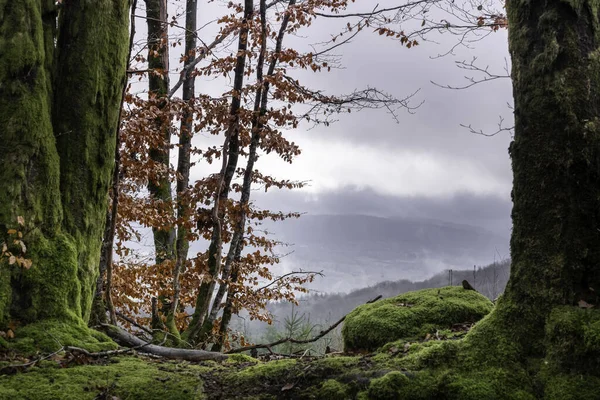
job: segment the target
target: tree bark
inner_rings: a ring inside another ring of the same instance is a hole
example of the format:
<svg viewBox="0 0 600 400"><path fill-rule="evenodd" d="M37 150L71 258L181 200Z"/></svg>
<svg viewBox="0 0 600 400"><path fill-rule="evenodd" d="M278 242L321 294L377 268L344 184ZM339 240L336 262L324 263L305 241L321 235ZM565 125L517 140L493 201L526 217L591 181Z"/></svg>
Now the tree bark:
<svg viewBox="0 0 600 400"><path fill-rule="evenodd" d="M33 261L30 269L4 263L0 271L0 326L16 320L23 324L53 319L82 325L89 318L98 271L100 249L105 221L108 190L114 163L115 138L126 68L128 36L129 1L99 0L92 6L82 1L63 1L57 25L57 11L53 1L39 0L12 1L0 0L2 40L0 44L0 123L3 127L1 132L0 175L3 185L0 197L0 236L2 241L9 241L7 229L18 229L17 216L24 218L23 241L27 246L25 257Z"/></svg>
<svg viewBox="0 0 600 400"><path fill-rule="evenodd" d="M229 122L225 136L225 141L223 158L224 162L220 182L215 192L215 198L213 208L213 230L208 252L208 275L201 284L196 300L196 305L191 322L185 333L186 340L193 343L198 341L202 326L209 309L210 303L221 267L222 249L222 239L221 234L223 215L220 204L227 199L239 156L239 112L241 105L241 94L243 86L249 30L253 12L253 0L245 0L244 7L244 14L238 38L238 46L236 62L234 73L234 81L232 98L229 116Z"/></svg>
<svg viewBox="0 0 600 400"><path fill-rule="evenodd" d="M252 123L252 133L247 162L242 185L242 191L239 204L240 212L239 219L232 238L223 273L224 283L220 285L219 289L215 297L211 311L203 327L203 335L205 336L209 333L221 307L221 301L227 291L227 297L219 329L219 334L212 350L220 352L233 312L233 299L235 292L230 289L227 281L235 282L239 279L240 271L238 265L243 248L243 241L246 219L246 211L249 204L254 165L258 158L257 152L263 132L264 126L263 119L266 113L268 104L268 94L270 85L268 81L264 81L263 71L267 50L267 27L266 12L267 6L265 0L260 0L261 30L261 49L256 68L258 88L256 93ZM272 77L279 59L286 30L291 15L286 12L281 24L276 41L275 50L267 72L267 77ZM295 5L295 0L289 0L288 10Z"/></svg>
<svg viewBox="0 0 600 400"><path fill-rule="evenodd" d="M111 295L113 262L114 241L116 230L116 224L118 216L119 194L119 179L121 170L120 165L120 142L121 123L124 101L127 90L127 81L125 81L122 88L122 94L118 121L115 138L114 165L110 190L110 206L107 211L99 264L99 274L96 283L96 288L90 321L90 326L95 326L107 322L107 310L109 315L110 323L116 325L116 315ZM137 7L137 0L133 0L131 5L129 43L126 69L129 70L135 34L135 14Z"/></svg>
<svg viewBox="0 0 600 400"><path fill-rule="evenodd" d="M575 305L581 300L591 304L599 304L600 282L600 164L600 60L598 50L600 43L597 2L589 0L574 3L552 0L544 2L509 0L507 4L515 113L515 138L510 147L514 177L512 197L514 205L512 210L513 230L511 241L511 277L494 313L476 326L468 340L480 348L482 356L507 354L508 343L517 345L516 357L538 357L545 353L544 331L549 314L556 306ZM485 337L500 338L493 342Z"/></svg>
<svg viewBox="0 0 600 400"><path fill-rule="evenodd" d="M159 101L159 109L163 110L167 105L167 97L169 90L169 60L167 6L166 0L145 0L148 31L148 44L149 92L150 97ZM159 172L148 182L148 189L152 198L164 207L162 211L170 216L172 198L170 177L168 173L170 153L169 149L171 136L170 125L170 119L167 113L157 117L154 128L159 132L159 143L149 151L150 158L161 167ZM155 262L158 264L175 259L175 231L171 225L160 227L152 226L155 250Z"/></svg>
<svg viewBox="0 0 600 400"><path fill-rule="evenodd" d="M188 257L189 243L188 236L189 232L186 226L190 217L190 211L189 200L185 197L189 184L191 148L191 144L193 133L193 119L194 115L191 101L195 96L195 76L188 74L183 84L182 100L188 103L188 107L184 111L181 119L177 174L177 215L178 221L176 245L176 259L173 271L173 297L167 318L166 324L171 334L179 336L179 332L175 323L175 318L179 304L180 292L180 277ZM184 64L184 70L195 61L197 20L197 0L186 0L186 37L185 50L186 58Z"/></svg>

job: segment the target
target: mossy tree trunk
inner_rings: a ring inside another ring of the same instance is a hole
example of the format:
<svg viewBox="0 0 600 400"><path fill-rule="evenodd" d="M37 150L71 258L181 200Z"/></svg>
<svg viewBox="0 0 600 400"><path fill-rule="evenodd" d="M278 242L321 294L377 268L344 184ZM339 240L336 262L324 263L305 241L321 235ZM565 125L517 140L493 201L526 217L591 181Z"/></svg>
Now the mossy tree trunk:
<svg viewBox="0 0 600 400"><path fill-rule="evenodd" d="M168 263L170 264L175 262L176 231L171 224L173 215L169 159L170 159L171 120L168 111L162 113L155 119L153 129L156 135L149 151L150 158L156 163L158 172L151 176L148 185L149 193L160 209L161 214L166 216L170 223L166 224L157 221L152 227L154 243L156 264ZM146 18L148 30L148 67L150 71L148 85L149 97L157 101L157 107L163 112L168 105L167 97L169 90L169 56L167 6L167 0L145 0L146 8ZM162 315L165 315L168 307L167 298L161 295L159 299L162 307L153 307L152 324L153 329L161 330L165 328Z"/></svg>
<svg viewBox="0 0 600 400"><path fill-rule="evenodd" d="M98 269L101 243L106 213L107 197L114 161L115 137L125 75L128 41L128 0L66 0L58 10L52 0L0 0L0 144L0 179L2 186L0 193L0 241L12 244L15 236L8 234L9 229L21 230L27 250L24 256L33 262L30 269L10 264L5 256L0 263L0 328L11 322L25 324L52 319L82 324L89 318ZM24 226L19 225L17 217L24 217Z"/></svg>
<svg viewBox="0 0 600 400"><path fill-rule="evenodd" d="M167 106L166 96L169 90L169 79L168 75L169 65L167 9L167 0L145 0L148 31L148 67L151 71L149 75L149 95L158 100L161 109ZM158 138L155 142L156 147L150 148L150 158L161 167L159 172L150 181L148 185L149 192L154 199L163 203L165 207L161 211L167 213L168 216L172 216L172 206L171 183L169 175L170 140L171 136L170 123L168 112L156 118L155 129L159 132ZM155 249L155 259L157 264L175 259L175 231L172 226L152 226Z"/></svg>
<svg viewBox="0 0 600 400"><path fill-rule="evenodd" d="M600 13L598 0L567 1L553 0L539 1L509 0L507 4L515 113L515 137L510 149L514 173L511 252L512 264L510 280L495 312L479 325L471 337L473 344L484 342L496 347L498 356L511 347L516 357L540 357L546 352L544 338L547 318L555 306L599 304L600 281ZM498 340L493 341L485 338L491 331ZM489 346L481 353L494 354Z"/></svg>

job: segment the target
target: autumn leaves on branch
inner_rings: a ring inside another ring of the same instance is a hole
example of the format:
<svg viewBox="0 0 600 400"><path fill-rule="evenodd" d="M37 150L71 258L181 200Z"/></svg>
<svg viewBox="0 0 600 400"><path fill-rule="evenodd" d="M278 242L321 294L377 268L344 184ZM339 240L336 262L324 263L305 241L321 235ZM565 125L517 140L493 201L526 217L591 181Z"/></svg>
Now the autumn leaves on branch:
<svg viewBox="0 0 600 400"><path fill-rule="evenodd" d="M330 73L341 65L335 53L362 33L384 34L409 48L418 44L422 29L438 26L425 18L437 1L416 1L386 9L377 7L360 12L350 12L350 0L274 0L246 0L228 5L228 14L218 18L218 31L211 38L197 22L198 7L210 7L195 0L186 0L181 17L168 15L174 7L163 0L145 0L145 16L140 6L132 11L132 20L144 20L148 29L147 37L132 39L128 89L123 109L118 145L118 163L107 220L115 223L105 234L105 248L116 251L117 257L107 268L111 278L105 297L111 299L117 312L127 317L118 321L128 328L131 321L159 332L169 332L173 346L183 342L220 351L245 342L228 330L231 317L245 309L252 318L271 321L265 307L270 300L292 301L319 272L301 271L278 275L276 267L286 247L260 227L267 220L278 221L299 217L299 213L260 209L252 202L252 190L299 189L307 183L274 176L260 169L260 157L272 153L290 164L300 153L300 147L288 137L291 130L332 122L332 116L367 108L384 109L395 118L401 109L412 111L419 106L411 103L411 95L399 98L378 88L358 89L346 94L330 94L321 89L305 86L297 72ZM285 44L299 42L285 39L306 34L324 18L332 22L332 32L327 41L305 49ZM152 251L131 243L143 242L141 227L152 228ZM398 29L403 15L417 27L409 35ZM189 255L191 242L204 250ZM181 52L180 63L173 64L173 51ZM102 274L98 287L103 289L106 277ZM472 29L485 28L473 20ZM215 96L215 81L222 92Z"/></svg>

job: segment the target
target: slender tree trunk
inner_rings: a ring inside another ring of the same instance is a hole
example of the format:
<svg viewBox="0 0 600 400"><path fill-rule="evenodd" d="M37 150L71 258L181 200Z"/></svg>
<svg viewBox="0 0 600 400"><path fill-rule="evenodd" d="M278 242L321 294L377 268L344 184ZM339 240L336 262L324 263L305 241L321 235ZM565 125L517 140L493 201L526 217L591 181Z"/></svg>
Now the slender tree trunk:
<svg viewBox="0 0 600 400"><path fill-rule="evenodd" d="M518 358L543 356L546 350L544 336L549 315L556 307L577 305L580 301L599 305L600 276L600 73L598 3L590 0L574 3L551 0L545 2L516 0L507 3L515 112L515 137L510 149L514 174L511 252L511 277L494 313L476 327L468 339L483 359L490 360L496 355L499 362L504 362L508 347L515 350L513 355Z"/></svg>
<svg viewBox="0 0 600 400"><path fill-rule="evenodd" d="M241 105L241 93L244 81L244 71L246 63L246 52L248 43L249 27L253 12L253 0L245 0L244 7L244 15L238 39L238 49L234 74L233 96L230 109L229 122L225 136L225 141L223 159L224 163L222 168L220 182L215 192L215 198L213 208L213 231L208 251L208 276L202 281L196 301L196 305L191 322L185 333L186 340L197 343L204 319L207 315L217 279L221 268L222 246L221 234L223 215L220 204L227 200L231 184L237 165L239 154L239 112Z"/></svg>
<svg viewBox="0 0 600 400"><path fill-rule="evenodd" d="M159 108L164 109L167 105L166 97L169 91L169 79L168 74L169 66L167 6L166 0L145 0L146 6L148 33L148 67L150 71L149 76L149 96L159 101ZM169 150L171 134L170 127L170 119L162 114L155 121L155 129L160 132L159 143L149 151L150 157L162 170L147 184L151 196L163 206L162 212L170 216L172 198L171 191L171 183L168 175L170 150ZM157 265L175 259L175 231L171 225L167 227L152 227L155 247L155 257Z"/></svg>
<svg viewBox="0 0 600 400"><path fill-rule="evenodd" d="M172 216L172 204L171 183L169 175L170 143L171 136L169 112L159 114L154 123L153 129L160 135L149 151L149 156L158 166L148 183L148 190L155 203L160 209L159 213L169 220L168 224L152 227L154 243L156 264L175 261L175 230L171 224ZM149 97L158 102L157 106L163 112L168 105L167 97L169 90L169 56L167 6L167 0L145 0L146 6L146 18L148 30L148 39ZM167 299L162 295L158 297L163 307L152 307L153 312L152 319L153 323L152 328L160 331L165 328L161 315L154 315L154 311L158 311L163 315L169 311L165 308Z"/></svg>
<svg viewBox="0 0 600 400"><path fill-rule="evenodd" d="M235 292L229 288L228 280L234 283L239 279L239 265L233 265L239 263L243 246L247 209L249 204L254 165L258 158L257 151L263 133L264 125L263 119L267 110L268 102L269 82L263 80L263 71L267 48L266 0L261 0L260 4L261 26L261 49L257 64L257 82L259 86L256 93L254 108L254 114L252 122L252 133L247 162L242 187L242 191L239 205L240 211L239 219L230 246L223 274L224 283L220 285L210 313L203 327L203 334L208 335L220 309L222 300L227 291L227 298L217 340L213 347L213 351L220 351L222 346L233 311L233 306L232 302ZM275 50L267 72L267 77L273 76L282 48L283 40L291 14L287 13L283 18L276 41ZM289 0L288 8L295 6L295 0Z"/></svg>
<svg viewBox="0 0 600 400"><path fill-rule="evenodd" d="M24 217L23 241L27 246L25 257L34 262L30 269L12 265L0 268L0 325L4 326L10 321L28 324L45 320L58 320L81 325L89 318L95 289L106 213L107 196L114 163L115 138L127 58L129 1L99 0L92 6L82 1L63 1L57 26L57 12L53 1L32 0L16 1L0 0L2 39L0 43L0 123L3 127L1 132L0 173L3 188L0 195L0 238L8 241L7 228L18 228L17 217Z"/></svg>
<svg viewBox="0 0 600 400"><path fill-rule="evenodd" d="M193 133L193 119L194 115L191 102L195 96L195 77L189 73L183 84L182 100L188 103L189 108L185 109L182 115L180 130L177 175L177 213L178 223L176 245L176 260L173 272L173 285L174 293L166 324L170 332L178 337L179 333L175 323L175 318L179 304L180 292L180 276L187 260L189 245L187 224L190 216L189 200L186 196L189 184L191 148L191 144ZM188 67L195 60L197 20L197 0L186 0L186 39L185 50L186 58L184 64L184 68Z"/></svg>

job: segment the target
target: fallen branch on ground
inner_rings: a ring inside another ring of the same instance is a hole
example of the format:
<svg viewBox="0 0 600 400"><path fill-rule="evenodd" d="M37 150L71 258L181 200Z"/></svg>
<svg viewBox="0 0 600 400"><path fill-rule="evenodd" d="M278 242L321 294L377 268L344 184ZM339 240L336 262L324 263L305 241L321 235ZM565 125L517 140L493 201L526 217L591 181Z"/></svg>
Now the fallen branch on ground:
<svg viewBox="0 0 600 400"><path fill-rule="evenodd" d="M173 359L190 361L223 360L229 357L222 353L213 352L202 350L188 349L172 348L148 343L116 326L107 324L101 324L107 335L125 347L144 347L144 352L169 359Z"/></svg>
<svg viewBox="0 0 600 400"><path fill-rule="evenodd" d="M26 363L20 364L14 364L5 366L0 369L0 375L8 375L13 374L17 372L21 372L36 365L39 362L51 358L66 349L62 347L54 352L50 354L46 355Z"/></svg>
<svg viewBox="0 0 600 400"><path fill-rule="evenodd" d="M317 335L312 338L304 340L300 340L289 337L283 338L271 343L246 346L230 350L223 354L231 354L238 353L250 350L259 349L268 349L272 354L271 348L280 344L287 343L302 344L306 344L314 342L320 339L330 332L334 329L344 321L347 315L346 313L342 318L326 329L322 331ZM367 302L366 304L373 303L383 297L380 295L375 298Z"/></svg>

